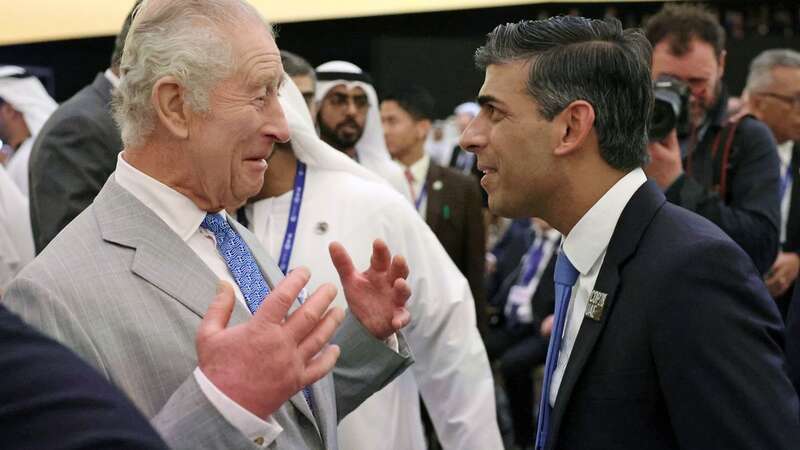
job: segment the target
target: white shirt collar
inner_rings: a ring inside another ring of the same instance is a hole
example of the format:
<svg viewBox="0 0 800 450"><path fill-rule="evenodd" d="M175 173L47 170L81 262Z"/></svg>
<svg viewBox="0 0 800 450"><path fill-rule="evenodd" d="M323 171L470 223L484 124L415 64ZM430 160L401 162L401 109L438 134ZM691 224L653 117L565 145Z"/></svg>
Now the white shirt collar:
<svg viewBox="0 0 800 450"><path fill-rule="evenodd" d="M414 180L416 184L424 183L429 169L430 163L430 156L426 153L417 161L408 167L414 177Z"/></svg>
<svg viewBox="0 0 800 450"><path fill-rule="evenodd" d="M118 77L112 72L110 68L104 72L104 74L105 78L110 82L115 89L119 87L120 81L119 77Z"/></svg>
<svg viewBox="0 0 800 450"><path fill-rule="evenodd" d="M119 153L114 177L116 182L149 208L177 234L185 243L198 230L207 213L196 206L189 198L157 180L140 171L125 161L122 152ZM221 210L220 214L225 214Z"/></svg>
<svg viewBox="0 0 800 450"><path fill-rule="evenodd" d="M625 207L638 188L645 183L647 179L642 169L638 168L630 172L622 178L603 195L584 215L577 223L563 241L563 249L572 264L582 275L586 275L605 252L607 248L617 223Z"/></svg>
<svg viewBox="0 0 800 450"><path fill-rule="evenodd" d="M794 141L787 141L777 146L778 151L778 155L780 159L781 165L784 168L788 167L791 163L792 152L794 145Z"/></svg>

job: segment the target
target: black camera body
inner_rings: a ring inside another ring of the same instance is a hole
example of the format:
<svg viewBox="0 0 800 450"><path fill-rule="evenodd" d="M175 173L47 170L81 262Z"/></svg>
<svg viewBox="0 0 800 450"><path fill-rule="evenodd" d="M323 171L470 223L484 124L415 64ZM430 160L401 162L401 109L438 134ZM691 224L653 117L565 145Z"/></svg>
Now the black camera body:
<svg viewBox="0 0 800 450"><path fill-rule="evenodd" d="M654 82L654 95L655 99L653 112L648 133L650 142L662 141L675 128L680 138L689 134L690 130L689 105L690 91L688 85L676 78L668 75L661 75Z"/></svg>

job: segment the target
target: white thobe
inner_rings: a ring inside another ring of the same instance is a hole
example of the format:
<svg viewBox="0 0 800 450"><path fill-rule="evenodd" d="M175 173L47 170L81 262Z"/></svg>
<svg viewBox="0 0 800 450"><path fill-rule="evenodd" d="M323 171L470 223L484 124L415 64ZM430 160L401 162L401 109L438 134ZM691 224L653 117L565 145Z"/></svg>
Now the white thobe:
<svg viewBox="0 0 800 450"><path fill-rule="evenodd" d="M2 166L0 166L0 295L8 282L29 262L34 259L34 246L27 200Z"/></svg>
<svg viewBox="0 0 800 450"><path fill-rule="evenodd" d="M339 278L328 254L328 244L336 240L345 246L359 271L369 266L373 239L384 239L393 254L406 256L411 273L409 278L412 294L408 304L412 317L411 324L403 330L415 360L411 368L366 401L339 424L339 447L346 450L375 449L422 450L425 446L418 399L420 393L425 401L442 443L446 449L502 449L502 444L496 421L493 381L486 353L476 327L474 304L468 284L432 233L408 202L386 185L368 181L348 173L308 167L305 190L289 269L303 265L311 270L311 279L307 288L311 291L325 282L333 282L339 290L334 305L347 307ZM281 196L259 201L247 208L251 228L274 258L278 259L286 230L292 191Z"/></svg>

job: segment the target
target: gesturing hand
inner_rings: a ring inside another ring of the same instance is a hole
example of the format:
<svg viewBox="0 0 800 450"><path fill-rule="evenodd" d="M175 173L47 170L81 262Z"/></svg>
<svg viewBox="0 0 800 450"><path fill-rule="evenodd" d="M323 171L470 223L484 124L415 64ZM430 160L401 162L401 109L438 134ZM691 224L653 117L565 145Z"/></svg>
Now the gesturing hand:
<svg viewBox="0 0 800 450"><path fill-rule="evenodd" d="M373 252L369 269L361 273L357 272L350 257L342 245L336 242L332 243L329 248L332 261L339 274L350 310L372 335L379 339L384 340L409 323L411 315L404 306L411 293L406 281L409 271L403 256L392 256L386 244L380 240L375 240L373 244Z"/></svg>
<svg viewBox="0 0 800 450"><path fill-rule="evenodd" d="M228 397L258 417L264 418L276 411L292 396L304 387L314 383L332 370L340 352L338 345L325 346L345 316L341 308L332 308L326 312L336 293L336 288L329 284L321 286L295 311L286 318L287 312L310 276L306 269L300 268L289 273L266 298L250 321L226 329L235 301L232 286L221 282L218 292L201 323L197 333L196 342L199 366L206 377Z"/></svg>

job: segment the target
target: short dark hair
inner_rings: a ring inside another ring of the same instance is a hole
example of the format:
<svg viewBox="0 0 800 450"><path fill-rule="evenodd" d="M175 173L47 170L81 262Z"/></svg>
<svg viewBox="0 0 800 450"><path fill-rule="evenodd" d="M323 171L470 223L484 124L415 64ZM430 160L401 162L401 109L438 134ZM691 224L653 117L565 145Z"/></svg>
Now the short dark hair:
<svg viewBox="0 0 800 450"><path fill-rule="evenodd" d="M301 76L310 76L316 83L316 74L314 69L307 60L296 54L282 49L280 52L282 63L284 70L290 77Z"/></svg>
<svg viewBox="0 0 800 450"><path fill-rule="evenodd" d="M707 43L713 47L716 56L719 57L725 48L726 35L725 31L714 14L700 5L682 4L671 4L665 6L645 23L645 33L651 45L655 46L665 39L669 39L670 52L677 56L681 56L688 52L691 39L696 38Z"/></svg>
<svg viewBox="0 0 800 450"><path fill-rule="evenodd" d="M653 106L653 93L650 69L652 49L640 29L623 30L621 23L615 19L597 20L571 16L559 16L544 20L529 20L497 26L488 36L487 43L475 52L476 65L483 70L490 65L519 61L530 61L527 85L527 92L538 105L539 113L547 120L551 120L575 100L583 100L591 104L595 112L595 129L598 137L601 156L609 165L620 170L628 170L642 166L649 161L647 131Z"/></svg>
<svg viewBox="0 0 800 450"><path fill-rule="evenodd" d="M426 89L419 86L412 86L396 90L383 97L382 101L394 101L404 110L411 115L414 120L433 120L435 101L433 97Z"/></svg>
<svg viewBox="0 0 800 450"><path fill-rule="evenodd" d="M125 41L127 37L130 26L133 19L143 0L136 0L133 6L129 12L118 35L116 36L114 48L112 53L110 67L116 69L120 68L121 59L123 54Z"/></svg>

